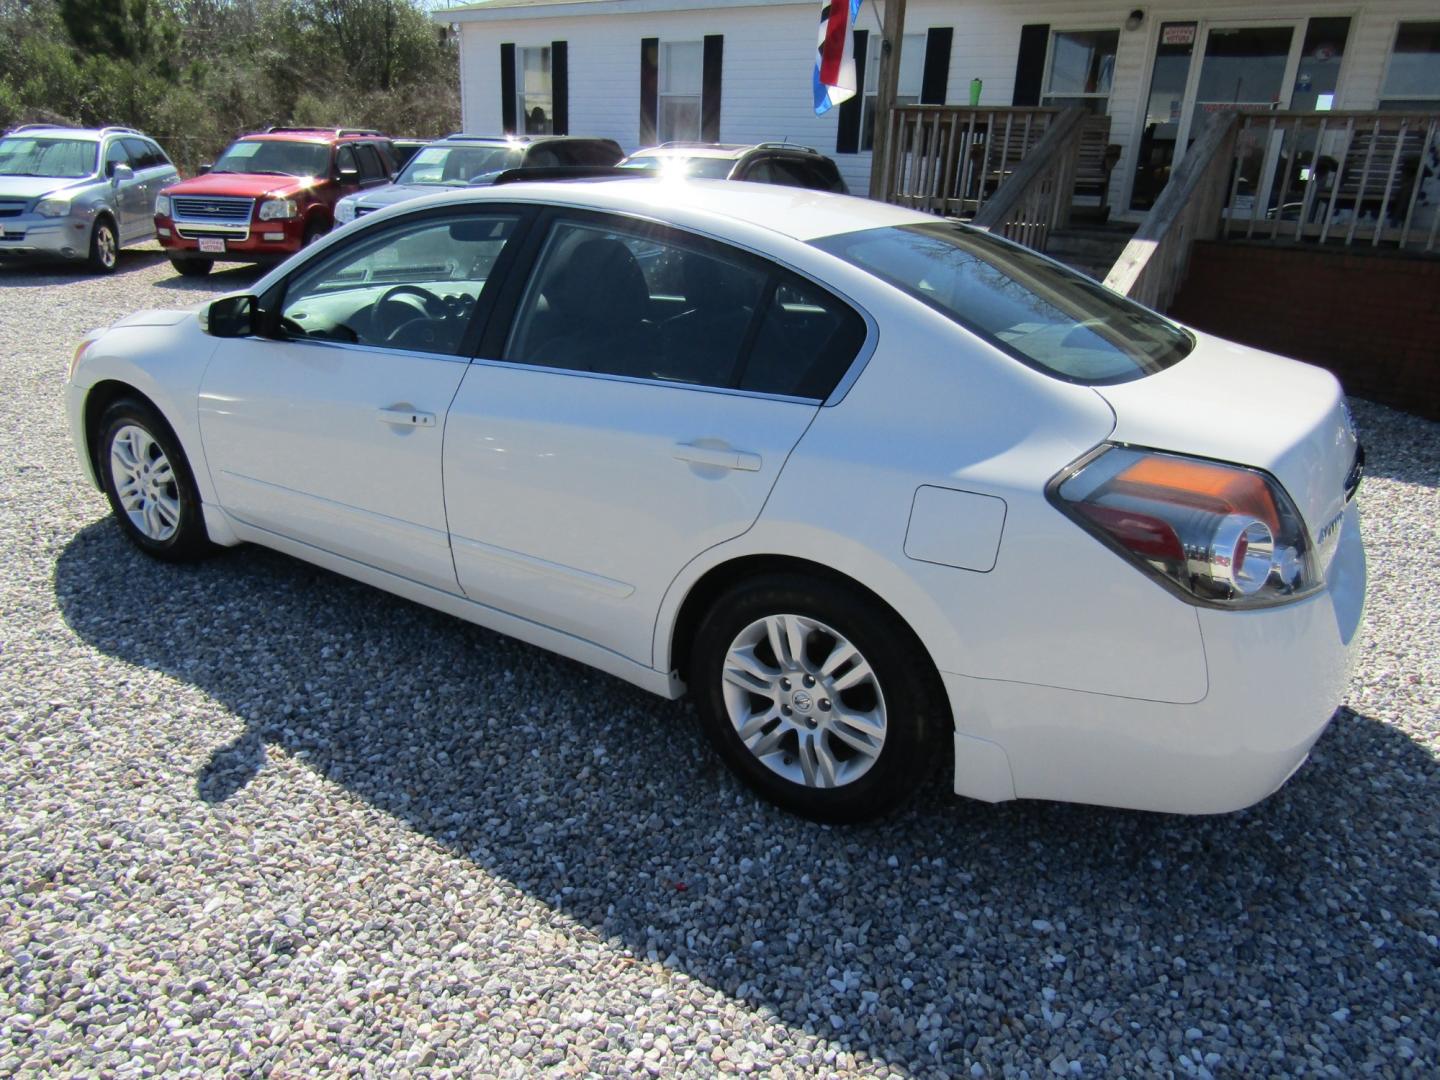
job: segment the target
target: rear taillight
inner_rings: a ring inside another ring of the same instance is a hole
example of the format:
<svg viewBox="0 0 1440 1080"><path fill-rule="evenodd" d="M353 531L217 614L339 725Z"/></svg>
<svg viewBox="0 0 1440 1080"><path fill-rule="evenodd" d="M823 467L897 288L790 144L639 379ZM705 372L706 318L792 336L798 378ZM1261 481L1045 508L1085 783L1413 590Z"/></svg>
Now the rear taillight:
<svg viewBox="0 0 1440 1080"><path fill-rule="evenodd" d="M1256 470L1160 452L1109 445L1062 473L1049 487L1052 500L1085 529L1189 600L1229 607L1270 605L1309 592L1318 584L1306 530L1291 500L1274 479Z"/></svg>

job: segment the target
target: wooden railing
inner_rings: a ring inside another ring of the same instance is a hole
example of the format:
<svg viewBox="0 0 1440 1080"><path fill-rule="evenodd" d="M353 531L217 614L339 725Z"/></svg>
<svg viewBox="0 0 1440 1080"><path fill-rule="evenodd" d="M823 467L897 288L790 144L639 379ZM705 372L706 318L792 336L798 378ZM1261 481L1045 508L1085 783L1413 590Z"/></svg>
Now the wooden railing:
<svg viewBox="0 0 1440 1080"><path fill-rule="evenodd" d="M1022 160L975 215L971 224L997 233L1038 251L1046 250L1050 233L1068 223L1086 114L1080 108L1068 108L1050 123L1043 138Z"/></svg>
<svg viewBox="0 0 1440 1080"><path fill-rule="evenodd" d="M1263 112L1242 114L1232 161L1232 173L1222 225L1224 236L1254 240L1384 245L1433 254L1440 231L1440 112L1337 112Z"/></svg>
<svg viewBox="0 0 1440 1080"><path fill-rule="evenodd" d="M1239 120L1234 113L1217 113L1210 116L1158 198L1104 281L1106 286L1157 310L1166 311L1184 278L1196 240L1216 237L1231 173Z"/></svg>
<svg viewBox="0 0 1440 1080"><path fill-rule="evenodd" d="M1058 108L978 107L939 105L899 106L891 110L884 160L874 165L883 170L885 201L942 215L970 218L979 212L1031 150L1036 148L1061 112Z"/></svg>

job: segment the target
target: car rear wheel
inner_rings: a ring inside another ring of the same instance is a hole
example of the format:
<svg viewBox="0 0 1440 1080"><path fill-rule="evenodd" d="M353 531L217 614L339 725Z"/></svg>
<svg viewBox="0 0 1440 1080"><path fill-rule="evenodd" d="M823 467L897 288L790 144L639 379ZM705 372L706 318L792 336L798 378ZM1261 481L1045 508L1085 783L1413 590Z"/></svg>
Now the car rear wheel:
<svg viewBox="0 0 1440 1080"><path fill-rule="evenodd" d="M211 549L204 525L200 499L189 465L172 431L151 405L138 399L126 398L109 405L97 426L97 464L112 512L126 536L145 553L166 561L189 561L206 555Z"/></svg>
<svg viewBox="0 0 1440 1080"><path fill-rule="evenodd" d="M904 800L926 776L935 757L926 753L927 740L945 715L934 669L914 635L893 613L862 592L831 581L777 575L748 581L720 597L701 624L695 640L691 675L701 719L709 739L734 772L761 795L798 814L822 821L855 821L877 816Z"/></svg>
<svg viewBox="0 0 1440 1080"><path fill-rule="evenodd" d="M102 217L96 221L92 232L88 262L89 268L94 272L102 274L113 273L118 265L119 242L114 224L107 218Z"/></svg>
<svg viewBox="0 0 1440 1080"><path fill-rule="evenodd" d="M190 257L171 257L170 261L175 270L182 276L189 277L203 277L210 274L214 265L213 260Z"/></svg>

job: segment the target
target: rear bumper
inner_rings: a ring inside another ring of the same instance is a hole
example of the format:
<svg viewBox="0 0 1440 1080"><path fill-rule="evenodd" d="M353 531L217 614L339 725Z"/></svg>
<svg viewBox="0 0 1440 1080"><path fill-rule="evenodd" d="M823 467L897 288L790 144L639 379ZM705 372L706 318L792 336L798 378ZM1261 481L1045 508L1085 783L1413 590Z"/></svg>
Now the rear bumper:
<svg viewBox="0 0 1440 1080"><path fill-rule="evenodd" d="M1209 683L1205 698L1193 704L1171 704L944 674L957 726L955 791L992 802L1008 798L1041 798L1175 813L1224 813L1250 806L1278 789L1298 769L1332 717L1348 683L1363 608L1366 571L1356 506L1349 504L1323 592L1290 606L1243 612L1198 609Z"/></svg>

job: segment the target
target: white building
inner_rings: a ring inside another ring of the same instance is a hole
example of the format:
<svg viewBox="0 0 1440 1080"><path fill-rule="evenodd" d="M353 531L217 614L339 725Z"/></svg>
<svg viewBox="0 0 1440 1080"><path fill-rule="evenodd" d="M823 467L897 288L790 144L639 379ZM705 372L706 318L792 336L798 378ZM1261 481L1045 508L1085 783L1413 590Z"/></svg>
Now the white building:
<svg viewBox="0 0 1440 1080"><path fill-rule="evenodd" d="M1208 0L1167 0L1109 5L1078 0L909 0L900 72L900 101L968 104L977 80L980 105L1079 104L1110 117L1110 142L1120 149L1108 196L1117 216L1139 217L1164 183L1176 146L1185 146L1194 117L1203 112L1243 107L1440 110L1440 4L1435 0L1270 0L1265 6ZM867 97L816 118L811 103L819 4L786 0L487 0L437 12L436 19L459 27L463 125L470 132L552 130L613 138L628 149L675 138L744 143L786 139L810 145L834 157L854 192L866 192L870 168ZM879 29L875 4L866 0L857 27L857 58L873 57ZM876 64L863 63L865 84L873 95Z"/></svg>

